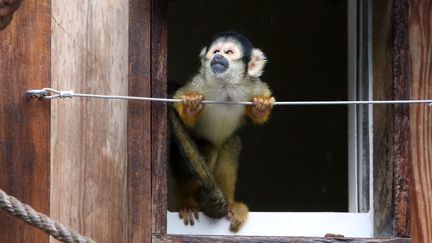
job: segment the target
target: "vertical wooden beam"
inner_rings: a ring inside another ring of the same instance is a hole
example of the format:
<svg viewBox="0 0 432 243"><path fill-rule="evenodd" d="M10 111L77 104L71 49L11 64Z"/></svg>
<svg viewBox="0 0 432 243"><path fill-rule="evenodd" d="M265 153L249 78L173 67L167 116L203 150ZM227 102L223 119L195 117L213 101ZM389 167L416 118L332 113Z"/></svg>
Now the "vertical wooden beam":
<svg viewBox="0 0 432 243"><path fill-rule="evenodd" d="M411 159L410 148L409 111L409 105L395 105L393 106L374 106L374 188L375 202L374 206L375 220L375 235L380 236L391 236L410 237L410 210L409 203L410 167ZM393 99L410 99L410 62L407 26L408 6L406 0L374 1L374 99L378 100Z"/></svg>
<svg viewBox="0 0 432 243"><path fill-rule="evenodd" d="M432 134L432 107L425 105L416 105L411 107L411 120L410 124L412 136L412 141L411 145L413 161L412 162L413 187L412 204L413 215L412 219L413 227L413 242L432 242ZM412 59L412 86L411 99L432 99L432 93L432 1L428 0L421 1L417 0L410 0L409 23L409 36L410 52Z"/></svg>
<svg viewBox="0 0 432 243"><path fill-rule="evenodd" d="M128 125L127 127L128 139L128 228L129 242L150 242L152 235L152 214L151 207L152 203L151 182L151 115L149 102L130 102L128 106ZM151 55L150 51L151 45L150 36L151 6L151 0L129 0L129 95L138 96L151 96Z"/></svg>
<svg viewBox="0 0 432 243"><path fill-rule="evenodd" d="M167 105L164 103L153 102L151 107L152 113L152 163L152 191L153 205L152 212L154 221L153 224L153 233L158 234L166 234L166 195L167 189L166 185L167 155ZM151 33L151 55L152 59L151 74L152 78L151 82L152 94L153 97L165 97L167 93L167 33L167 0L152 0L152 15L151 22L152 26Z"/></svg>
<svg viewBox="0 0 432 243"><path fill-rule="evenodd" d="M393 184L394 182L393 135L393 106L384 105L382 106L374 106L374 181L374 231L377 236L394 236ZM392 59L393 55L392 14L393 1L373 1L373 84L374 100L389 100L393 98L393 92L394 88L393 81Z"/></svg>
<svg viewBox="0 0 432 243"><path fill-rule="evenodd" d="M394 105L393 110L394 117L393 120L393 145L392 149L393 153L394 167L394 190L395 232L396 236L409 237L411 232L410 225L410 199L410 167L412 159L410 147L411 140L410 123L410 106L404 105ZM393 4L393 85L393 99L401 100L410 98L411 82L411 57L409 52L408 33L408 23L409 5L408 0L395 0Z"/></svg>
<svg viewBox="0 0 432 243"><path fill-rule="evenodd" d="M50 86L50 0L29 0L24 2L16 13L10 25L4 30L0 32L0 148L0 188L45 214L49 213L50 203L49 191L50 175L50 103L42 100L26 100L23 93L28 89L35 89ZM49 236L0 210L0 242L47 242Z"/></svg>
<svg viewBox="0 0 432 243"><path fill-rule="evenodd" d="M127 179L127 101L73 98L75 99L52 100L51 135L52 157L51 216L59 221L100 242L128 242L127 228L128 224ZM71 89L77 92L88 93L128 95L128 0L115 1L95 0L76 1L62 0L52 0L52 87L65 90Z"/></svg>

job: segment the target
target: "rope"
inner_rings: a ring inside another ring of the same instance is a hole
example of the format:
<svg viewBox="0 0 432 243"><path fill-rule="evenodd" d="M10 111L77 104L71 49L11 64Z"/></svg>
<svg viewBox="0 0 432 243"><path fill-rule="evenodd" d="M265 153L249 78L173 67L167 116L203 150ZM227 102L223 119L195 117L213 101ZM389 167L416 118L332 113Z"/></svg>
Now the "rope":
<svg viewBox="0 0 432 243"><path fill-rule="evenodd" d="M92 94L74 93L74 91L63 91L50 88L44 88L40 90L30 90L26 91L26 96L29 98L42 98L46 99L65 98L71 98L75 97L88 98L108 99L131 100L135 100L161 102L182 102L182 100L178 99L159 98L145 97L129 96L107 95ZM275 102L273 106L294 106L317 105L345 105L386 104L428 104L432 107L432 100L381 100L375 101L371 100L367 101L283 101ZM253 105L253 102L245 101L241 102L223 101L217 101L203 100L202 103L205 104L217 104L240 105Z"/></svg>
<svg viewBox="0 0 432 243"><path fill-rule="evenodd" d="M70 229L63 225L55 221L46 215L38 212L28 205L24 204L14 197L8 195L0 189L0 208L1 208L29 224L40 229L46 233L61 241L71 243L94 243L95 241L91 239L81 235L75 231Z"/></svg>

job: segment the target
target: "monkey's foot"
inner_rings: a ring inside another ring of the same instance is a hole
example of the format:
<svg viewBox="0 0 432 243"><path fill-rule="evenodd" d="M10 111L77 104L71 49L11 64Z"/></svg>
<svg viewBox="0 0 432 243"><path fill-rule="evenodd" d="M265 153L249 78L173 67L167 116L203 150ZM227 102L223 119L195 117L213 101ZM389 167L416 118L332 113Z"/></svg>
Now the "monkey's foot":
<svg viewBox="0 0 432 243"><path fill-rule="evenodd" d="M229 206L227 216L231 221L230 227L230 231L234 232L238 232L238 231L243 225L246 221L248 216L249 209L248 208L244 203L238 202L231 202Z"/></svg>
<svg viewBox="0 0 432 243"><path fill-rule="evenodd" d="M192 208L181 208L179 211L179 216L181 220L182 218L185 225L189 225L190 224L191 226L195 224L194 219L199 219L199 215L198 214L199 208L195 207L190 207Z"/></svg>
<svg viewBox="0 0 432 243"><path fill-rule="evenodd" d="M200 112L203 107L202 103L201 103L203 99L203 95L197 92L192 92L182 95L181 98L182 102L185 104L186 108L186 112L190 115L194 115Z"/></svg>

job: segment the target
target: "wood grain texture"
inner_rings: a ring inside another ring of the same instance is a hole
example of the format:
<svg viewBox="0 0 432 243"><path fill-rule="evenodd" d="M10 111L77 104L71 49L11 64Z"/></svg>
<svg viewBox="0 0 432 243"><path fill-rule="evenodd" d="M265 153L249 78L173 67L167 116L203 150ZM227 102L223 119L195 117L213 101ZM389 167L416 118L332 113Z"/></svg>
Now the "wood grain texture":
<svg viewBox="0 0 432 243"><path fill-rule="evenodd" d="M72 99L52 101L51 132L52 157L51 216L57 220L100 242L127 242L128 213L127 192L127 103L122 100ZM52 87L65 90L71 89L77 92L86 93L111 94L128 95L128 1L99 0L83 1L52 0Z"/></svg>
<svg viewBox="0 0 432 243"><path fill-rule="evenodd" d="M128 242L150 242L152 235L152 218L151 207L152 203L151 190L151 111L149 102L130 102L128 105L128 123L127 127L128 137L128 223ZM129 95L138 96L151 96L151 56L150 25L151 21L150 16L151 10L150 8L151 0L129 0Z"/></svg>
<svg viewBox="0 0 432 243"><path fill-rule="evenodd" d="M374 230L376 236L390 236L394 235L393 184L394 175L393 142L393 107L388 105L373 106L374 112L374 147L373 151L374 157ZM393 98L393 92L394 88L392 63L393 43L392 26L393 6L392 1L373 1L373 31L373 80L374 100L389 100Z"/></svg>
<svg viewBox="0 0 432 243"><path fill-rule="evenodd" d="M411 232L410 225L410 177L410 167L412 159L410 147L411 138L410 125L410 106L404 105L393 105L393 112L394 116L393 121L393 144L392 149L394 164L394 189L395 235L403 237L409 237ZM411 64L408 39L408 15L409 5L408 0L395 0L393 3L393 81L393 99L397 100L410 99L411 81Z"/></svg>
<svg viewBox="0 0 432 243"><path fill-rule="evenodd" d="M152 210L153 220L153 233L160 234L166 234L166 217L167 205L166 201L167 189L167 177L166 173L167 169L167 103L153 102L151 107L152 117L151 128L152 138L152 191L153 205ZM152 26L151 33L151 61L152 59L151 74L152 78L151 83L152 97L166 97L167 93L167 9L167 0L152 0L152 17L151 22Z"/></svg>
<svg viewBox="0 0 432 243"><path fill-rule="evenodd" d="M25 0L16 13L10 25L0 32L0 163L0 188L11 195L30 205L37 210L46 214L49 213L50 203L49 187L50 179L50 108L49 103L41 100L26 100L24 93L27 89L33 89L50 86L50 0ZM0 210L0 242L47 242L49 236Z"/></svg>
<svg viewBox="0 0 432 243"><path fill-rule="evenodd" d="M424 105L416 105L411 107L411 119L410 124L412 136L412 144L411 142L412 156L413 194L412 196L413 200L412 204L413 214L412 218L413 222L413 242L432 242L432 111L430 106ZM432 46L432 2L428 0L421 1L417 0L409 0L409 41L412 64L412 82L411 99L432 99L432 58L431 54Z"/></svg>
<svg viewBox="0 0 432 243"><path fill-rule="evenodd" d="M167 243L174 243L172 242L181 243L191 243L212 242L216 242L220 243L227 242L249 242L253 243L270 242L284 242L307 243L328 243L345 242L360 243L364 242L377 243L409 243L412 241L410 239L402 238L382 238L372 239L350 238L328 237L324 238L316 237L275 237L253 236L193 236L179 235L157 236L157 234L154 238L154 242Z"/></svg>

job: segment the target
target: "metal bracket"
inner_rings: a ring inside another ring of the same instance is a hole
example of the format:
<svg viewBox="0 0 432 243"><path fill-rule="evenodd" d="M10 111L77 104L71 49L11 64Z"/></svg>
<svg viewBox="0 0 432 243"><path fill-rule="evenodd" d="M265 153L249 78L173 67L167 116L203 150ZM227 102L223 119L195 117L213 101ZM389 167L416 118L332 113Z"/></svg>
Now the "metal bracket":
<svg viewBox="0 0 432 243"><path fill-rule="evenodd" d="M73 98L74 96L74 92L73 90L67 91L61 91L49 88L42 88L44 89L36 90L27 90L26 93L25 92L27 98L42 98L46 99L63 98Z"/></svg>
<svg viewBox="0 0 432 243"><path fill-rule="evenodd" d="M47 94L48 96L48 91L41 89L43 90L27 90L25 93L27 99L34 98L44 98Z"/></svg>

